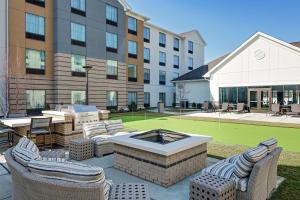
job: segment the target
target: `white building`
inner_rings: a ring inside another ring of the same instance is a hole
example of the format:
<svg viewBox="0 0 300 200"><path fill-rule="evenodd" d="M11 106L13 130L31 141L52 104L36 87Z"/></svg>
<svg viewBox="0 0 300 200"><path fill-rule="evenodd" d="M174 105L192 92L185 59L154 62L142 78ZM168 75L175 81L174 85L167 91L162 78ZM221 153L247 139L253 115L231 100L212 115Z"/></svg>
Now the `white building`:
<svg viewBox="0 0 300 200"><path fill-rule="evenodd" d="M260 112L267 111L272 103L284 105L300 104L300 42L291 43L287 43L263 33L258 32L246 41L239 47L231 53L216 60L209 64L209 71L201 78L209 80L209 93L202 93L203 89L203 82L197 81L197 86L194 86L187 98L190 101L201 101L195 103L200 103L204 99L209 99L220 104L227 102L235 104L238 103L245 103L253 111ZM190 81L186 80L181 80L181 82L186 83L187 87L191 87ZM201 99L195 99L194 96L198 96L202 95Z"/></svg>
<svg viewBox="0 0 300 200"><path fill-rule="evenodd" d="M161 101L165 102L166 106L171 106L176 100L176 92L174 84L170 81L178 77L183 74L193 70L193 68L203 65L204 61L204 48L206 44L199 32L195 30L181 34L177 34L149 23L145 23L144 36L144 62L145 60L144 69L144 77L145 107L156 107L158 102Z"/></svg>

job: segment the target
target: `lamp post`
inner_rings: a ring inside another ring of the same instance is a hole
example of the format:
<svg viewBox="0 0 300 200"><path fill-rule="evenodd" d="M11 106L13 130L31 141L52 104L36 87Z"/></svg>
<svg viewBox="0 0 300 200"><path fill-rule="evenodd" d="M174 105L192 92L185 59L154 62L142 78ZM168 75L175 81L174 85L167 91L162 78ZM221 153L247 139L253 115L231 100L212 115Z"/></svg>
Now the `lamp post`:
<svg viewBox="0 0 300 200"><path fill-rule="evenodd" d="M86 73L86 105L90 104L89 103L88 97L89 93L89 87L88 89L89 83L89 75L88 77L89 71L94 67L90 66L87 65L83 67L85 69Z"/></svg>

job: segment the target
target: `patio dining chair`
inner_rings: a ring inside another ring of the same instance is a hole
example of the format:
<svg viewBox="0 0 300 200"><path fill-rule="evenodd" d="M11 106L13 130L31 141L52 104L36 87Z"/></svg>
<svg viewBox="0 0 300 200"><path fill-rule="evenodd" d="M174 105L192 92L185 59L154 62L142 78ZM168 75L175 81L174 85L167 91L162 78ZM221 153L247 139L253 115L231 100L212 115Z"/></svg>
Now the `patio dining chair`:
<svg viewBox="0 0 300 200"><path fill-rule="evenodd" d="M201 107L202 110L207 112L209 108L209 102L204 102Z"/></svg>
<svg viewBox="0 0 300 200"><path fill-rule="evenodd" d="M45 118L31 118L31 122L30 129L27 133L27 137L30 139L32 139L33 134L34 135L36 140L36 144L38 147L40 146L44 148L46 147L46 135L50 135L50 147L52 150L52 136L51 129L52 121L52 117L49 117ZM43 136L43 144L38 144L38 139L37 141L38 136Z"/></svg>
<svg viewBox="0 0 300 200"><path fill-rule="evenodd" d="M280 104L271 104L271 107L269 112L267 112L267 114L274 115L281 115Z"/></svg>
<svg viewBox="0 0 300 200"><path fill-rule="evenodd" d="M243 103L238 103L237 106L236 110L232 110L232 112L241 113L245 111L244 108L245 108L245 104Z"/></svg>
<svg viewBox="0 0 300 200"><path fill-rule="evenodd" d="M221 109L217 109L216 112L228 112L229 108L229 103L223 103Z"/></svg>
<svg viewBox="0 0 300 200"><path fill-rule="evenodd" d="M286 115L289 115L300 116L300 104L292 104L291 107L291 111L290 112L286 112Z"/></svg>
<svg viewBox="0 0 300 200"><path fill-rule="evenodd" d="M13 129L9 127L3 126L4 127L0 127L0 137L3 138L4 138L6 134L7 138L7 139L0 140L0 144L10 143L8 144L11 145L13 144L13 135L14 131Z"/></svg>

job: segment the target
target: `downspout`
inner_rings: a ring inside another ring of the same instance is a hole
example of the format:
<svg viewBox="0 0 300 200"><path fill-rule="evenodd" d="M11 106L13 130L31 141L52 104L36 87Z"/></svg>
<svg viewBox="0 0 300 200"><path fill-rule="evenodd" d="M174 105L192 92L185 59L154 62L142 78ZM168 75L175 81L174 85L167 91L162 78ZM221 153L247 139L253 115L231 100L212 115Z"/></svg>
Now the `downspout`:
<svg viewBox="0 0 300 200"><path fill-rule="evenodd" d="M9 10L8 1L10 0L6 0L6 66L7 64L6 69L6 111L5 116L6 118L9 112L9 96L8 98L9 92Z"/></svg>

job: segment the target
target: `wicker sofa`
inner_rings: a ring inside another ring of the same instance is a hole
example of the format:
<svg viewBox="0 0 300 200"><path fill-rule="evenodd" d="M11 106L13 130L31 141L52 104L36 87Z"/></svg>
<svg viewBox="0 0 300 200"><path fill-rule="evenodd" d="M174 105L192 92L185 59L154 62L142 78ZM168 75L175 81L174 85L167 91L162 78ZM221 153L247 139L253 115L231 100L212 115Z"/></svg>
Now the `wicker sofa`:
<svg viewBox="0 0 300 200"><path fill-rule="evenodd" d="M19 163L13 158L12 153L12 148L6 151L5 156L8 165L11 172L12 180L12 200L53 200L59 199L70 200L105 200L104 186L102 182L90 183L89 184L83 183L76 183L72 182L53 179L45 178L35 174L31 172L25 167Z"/></svg>
<svg viewBox="0 0 300 200"><path fill-rule="evenodd" d="M281 147L275 147L273 143L272 150L268 149L266 153L255 163L249 172L248 176L242 179L236 178L235 171L238 165L245 169L245 166L240 165L239 161L236 161L244 154L236 155L232 156L226 159L222 160L215 164L203 170L201 175L195 179L207 174L216 175L222 179L226 179L235 182L236 186L236 200L263 200L267 199L271 197L272 193L276 187L277 179L277 166L279 157L282 151ZM268 140L267 143L271 141L272 140ZM191 180L191 186L193 181L193 180ZM245 163L249 162L244 160ZM277 146L277 140L275 145ZM195 187L191 187L191 189Z"/></svg>

